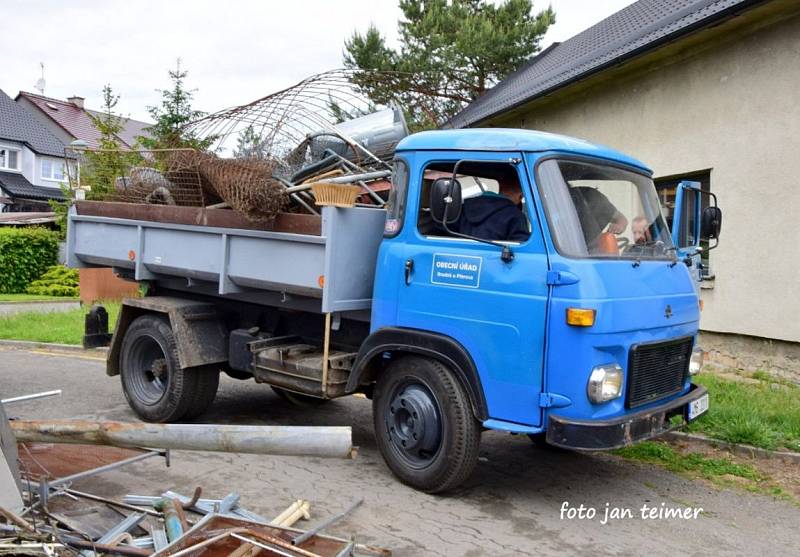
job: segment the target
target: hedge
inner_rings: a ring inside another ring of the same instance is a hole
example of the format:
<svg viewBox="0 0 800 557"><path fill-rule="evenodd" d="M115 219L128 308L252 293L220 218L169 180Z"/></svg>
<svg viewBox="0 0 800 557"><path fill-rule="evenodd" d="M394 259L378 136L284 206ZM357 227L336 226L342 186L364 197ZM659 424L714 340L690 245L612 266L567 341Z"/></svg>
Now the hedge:
<svg viewBox="0 0 800 557"><path fill-rule="evenodd" d="M0 228L0 293L24 293L29 283L39 278L51 266L57 263L58 251L58 237L56 233L43 228L9 228Z"/></svg>
<svg viewBox="0 0 800 557"><path fill-rule="evenodd" d="M80 293L79 290L79 273L77 269L72 269L68 268L63 265L54 265L49 268L40 278L30 283L26 290L28 294L47 296L70 297L78 297Z"/></svg>

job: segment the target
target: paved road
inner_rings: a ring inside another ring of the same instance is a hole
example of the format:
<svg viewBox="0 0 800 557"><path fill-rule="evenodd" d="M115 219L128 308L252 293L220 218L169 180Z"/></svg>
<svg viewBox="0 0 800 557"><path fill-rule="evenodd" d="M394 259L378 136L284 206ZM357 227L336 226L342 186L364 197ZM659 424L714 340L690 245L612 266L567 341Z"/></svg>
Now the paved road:
<svg viewBox="0 0 800 557"><path fill-rule="evenodd" d="M199 484L208 497L221 497L233 490L240 492L244 506L265 516L274 516L297 498L309 499L318 519L342 510L356 497L365 496L365 505L331 531L342 536L357 532L359 541L393 548L395 556L426 555L457 556L504 555L664 555L675 556L765 554L796 555L800 544L800 508L764 496L718 489L699 482L691 482L655 467L629 463L610 456L547 452L533 448L526 438L491 432L483 436L481 461L467 485L447 497L417 493L394 480L379 456L372 436L369 401L355 397L331 402L321 409L302 410L289 406L263 386L225 378L211 412L200 422L303 425L352 425L354 441L361 449L355 461L188 452L175 452L171 469L159 462L143 462L74 486L115 498L127 493L154 495L171 488L188 494ZM25 418L92 418L131 421L136 419L125 403L118 379L105 377L103 363L93 356L50 354L0 348L0 398L57 388L64 389L63 398L15 405L9 413ZM663 502L666 507L703 507L698 519L641 520L638 510L645 504L659 508ZM598 508L595 520L560 519L562 503ZM606 502L612 507L633 509L634 517L600 524Z"/></svg>
<svg viewBox="0 0 800 557"><path fill-rule="evenodd" d="M30 302L14 302L0 303L0 316L4 316L26 312L38 312L42 313L49 312L68 311L74 309L80 308L80 302L76 301L45 301L39 302L34 301Z"/></svg>

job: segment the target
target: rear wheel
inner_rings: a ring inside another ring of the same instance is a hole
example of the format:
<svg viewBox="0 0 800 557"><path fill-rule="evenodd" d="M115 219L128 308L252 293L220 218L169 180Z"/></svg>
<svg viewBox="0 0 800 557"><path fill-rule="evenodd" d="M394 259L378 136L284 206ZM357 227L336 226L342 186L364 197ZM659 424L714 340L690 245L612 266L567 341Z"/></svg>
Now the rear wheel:
<svg viewBox="0 0 800 557"><path fill-rule="evenodd" d="M373 418L377 443L383 457L394 474L403 482L417 489L431 493L443 492L456 487L469 477L477 462L481 431L480 425L473 416L468 396L464 388L451 371L438 361L416 356L407 356L391 364L378 379L373 396Z"/></svg>
<svg viewBox="0 0 800 557"><path fill-rule="evenodd" d="M177 345L168 320L156 315L144 315L135 319L125 333L120 350L120 374L124 394L130 406L142 420L152 422L171 422L200 415L208 408L216 394L220 374L215 366L181 369L177 353Z"/></svg>

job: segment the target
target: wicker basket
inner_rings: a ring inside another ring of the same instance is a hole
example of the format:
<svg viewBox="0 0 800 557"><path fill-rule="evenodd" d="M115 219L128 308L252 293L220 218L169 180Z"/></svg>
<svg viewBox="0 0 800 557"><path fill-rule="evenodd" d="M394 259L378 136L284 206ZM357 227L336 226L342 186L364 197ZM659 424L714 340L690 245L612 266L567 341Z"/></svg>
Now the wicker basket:
<svg viewBox="0 0 800 557"><path fill-rule="evenodd" d="M319 182L312 184L311 188L318 206L353 207L362 190L360 186L335 184Z"/></svg>

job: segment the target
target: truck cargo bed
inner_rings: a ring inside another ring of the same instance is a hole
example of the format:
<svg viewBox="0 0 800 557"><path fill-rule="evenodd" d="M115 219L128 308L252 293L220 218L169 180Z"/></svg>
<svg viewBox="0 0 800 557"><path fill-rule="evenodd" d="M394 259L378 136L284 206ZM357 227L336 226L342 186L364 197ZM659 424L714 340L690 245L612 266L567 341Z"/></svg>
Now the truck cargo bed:
<svg viewBox="0 0 800 557"><path fill-rule="evenodd" d="M261 290L301 295L319 300L319 311L326 313L366 309L370 307L377 254L383 231L385 212L380 209L323 207L319 233L311 220L294 215L276 219L275 225L305 232L301 233L228 227L241 217L230 211L214 212L182 207L136 206L129 204L83 203L71 208L68 215L67 262L70 267L111 267L129 272L135 280L187 279L187 283L215 284L218 296ZM180 222L157 222L148 218L158 217ZM192 217L197 222L229 225L186 224ZM108 216L117 213L125 216Z"/></svg>

